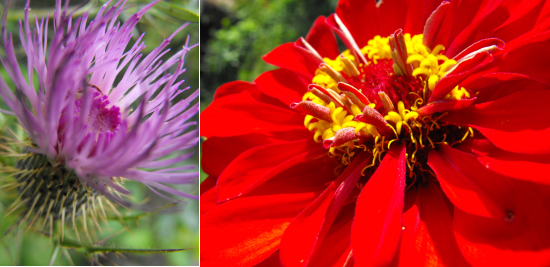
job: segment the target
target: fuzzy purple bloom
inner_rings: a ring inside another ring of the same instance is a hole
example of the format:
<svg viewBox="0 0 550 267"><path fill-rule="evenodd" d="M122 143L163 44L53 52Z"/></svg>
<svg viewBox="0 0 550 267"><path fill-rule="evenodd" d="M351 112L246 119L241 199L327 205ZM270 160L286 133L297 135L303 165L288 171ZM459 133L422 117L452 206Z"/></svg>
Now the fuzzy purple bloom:
<svg viewBox="0 0 550 267"><path fill-rule="evenodd" d="M121 25L117 20L126 1L119 1L110 8L107 3L101 7L94 20L87 22L87 12L73 23L71 14L67 14L67 3L62 7L61 0L57 0L53 21L54 25L53 41L47 43L49 17L39 19L35 17L35 29L31 29L29 19L29 3L27 2L24 21L19 23L19 28L22 46L27 56L28 72L28 81L24 78L15 56L12 34L5 31L6 12L4 16L1 46L5 54L0 60L16 87L13 91L0 76L0 94L10 111L0 110L5 113L17 116L27 132L35 147L30 148L32 153L46 155L54 167L62 164L77 175L81 183L120 203L125 202L111 194L109 188L124 193L130 193L113 181L113 177L122 177L141 182L160 195L159 190L183 197L199 198L171 188L161 183L178 184L197 183L198 172L181 172L194 168L191 166L169 168L169 166L181 161L191 155L175 156L178 151L194 147L198 141L198 130L186 131L194 122L186 122L199 111L198 104L190 105L198 95L198 90L187 98L174 104L172 100L188 88L180 88L183 81L178 81L178 76L184 72L184 58L187 52L199 44L189 45L189 37L184 48L165 62L159 59L168 52L167 46L174 35L189 24L184 25L145 57L140 53L145 46L142 34L129 50L124 51L132 37L132 30L146 11L158 1L146 6ZM33 74L38 76L39 88L33 86ZM171 66L177 66L174 74L165 73ZM115 84L116 77L122 78Z"/></svg>

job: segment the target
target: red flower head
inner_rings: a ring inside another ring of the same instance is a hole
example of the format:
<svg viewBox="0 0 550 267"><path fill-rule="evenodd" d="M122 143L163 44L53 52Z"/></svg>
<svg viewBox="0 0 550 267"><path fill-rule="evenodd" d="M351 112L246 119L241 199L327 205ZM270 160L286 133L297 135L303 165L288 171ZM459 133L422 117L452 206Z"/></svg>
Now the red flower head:
<svg viewBox="0 0 550 267"><path fill-rule="evenodd" d="M550 42L550 4L545 1L431 1L405 0L365 1L341 0L334 15L318 18L305 39L281 45L265 56L263 60L281 68L261 74L253 83L237 81L219 87L212 105L202 113L201 132L205 137L202 166L210 176L202 185L201 207L202 259L204 266L246 266L267 264L291 266L371 266L400 265L405 266L462 265L550 265ZM334 32L349 49L339 53Z"/></svg>

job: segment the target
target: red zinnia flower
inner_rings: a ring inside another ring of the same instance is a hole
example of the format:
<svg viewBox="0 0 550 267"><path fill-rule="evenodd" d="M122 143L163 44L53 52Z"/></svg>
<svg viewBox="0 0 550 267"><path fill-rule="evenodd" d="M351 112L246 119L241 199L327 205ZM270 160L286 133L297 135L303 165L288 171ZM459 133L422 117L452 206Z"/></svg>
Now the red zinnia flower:
<svg viewBox="0 0 550 267"><path fill-rule="evenodd" d="M334 15L318 18L306 38L279 46L264 57L265 61L281 68L261 74L253 83L237 81L219 87L212 105L202 113L201 132L207 139L203 146L203 168L210 176L202 185L201 207L202 259L204 266L279 264L287 266L448 265L550 265L550 115L550 4L545 1L418 1L414 0L376 1L341 0ZM349 49L340 54L333 32L337 34Z"/></svg>

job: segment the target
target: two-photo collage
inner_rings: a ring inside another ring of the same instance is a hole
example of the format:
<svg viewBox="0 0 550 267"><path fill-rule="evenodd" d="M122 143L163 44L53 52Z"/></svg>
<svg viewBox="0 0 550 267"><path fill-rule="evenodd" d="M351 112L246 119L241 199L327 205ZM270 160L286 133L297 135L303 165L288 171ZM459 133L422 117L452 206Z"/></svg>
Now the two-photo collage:
<svg viewBox="0 0 550 267"><path fill-rule="evenodd" d="M145 266L265 267L462 266L550 266L550 8L550 0L488 0L0 0L0 266L77 266L100 265Z"/></svg>

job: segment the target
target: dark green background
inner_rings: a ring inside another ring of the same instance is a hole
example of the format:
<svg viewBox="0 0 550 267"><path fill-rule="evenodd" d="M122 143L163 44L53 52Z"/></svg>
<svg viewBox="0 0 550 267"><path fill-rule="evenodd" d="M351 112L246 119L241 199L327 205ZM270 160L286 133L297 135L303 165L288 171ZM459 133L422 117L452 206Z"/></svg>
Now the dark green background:
<svg viewBox="0 0 550 267"><path fill-rule="evenodd" d="M316 18L321 15L328 16L335 11L337 0L280 0L276 1L264 0L251 1L241 0L206 0L201 2L200 24L201 28L201 66L200 71L201 97L201 110L205 109L211 102L215 91L221 84L236 80L252 81L263 72L277 68L263 62L262 56L283 43L296 41L300 36L305 37ZM206 179L207 175L201 171L201 181Z"/></svg>

